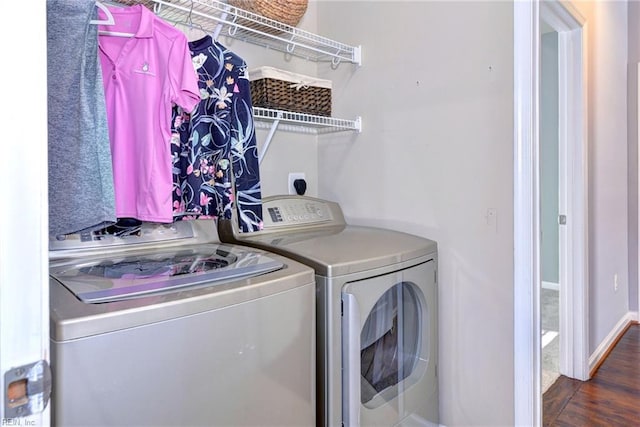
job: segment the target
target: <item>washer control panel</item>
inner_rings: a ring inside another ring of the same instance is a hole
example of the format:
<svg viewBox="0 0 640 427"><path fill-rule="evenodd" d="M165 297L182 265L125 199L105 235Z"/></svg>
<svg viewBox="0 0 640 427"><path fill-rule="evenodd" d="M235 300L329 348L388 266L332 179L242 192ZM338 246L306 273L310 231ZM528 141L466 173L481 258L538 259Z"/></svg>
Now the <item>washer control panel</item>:
<svg viewBox="0 0 640 427"><path fill-rule="evenodd" d="M192 224L186 220L169 224L145 222L132 225L114 225L105 229L56 237L49 236L49 251L72 250L79 250L119 246L127 246L135 244L158 243L173 240L194 239L195 235Z"/></svg>
<svg viewBox="0 0 640 427"><path fill-rule="evenodd" d="M264 213L264 228L270 228L286 226L311 225L325 223L331 221L333 218L330 207L321 201L313 200L290 198L282 198L265 202L263 207Z"/></svg>

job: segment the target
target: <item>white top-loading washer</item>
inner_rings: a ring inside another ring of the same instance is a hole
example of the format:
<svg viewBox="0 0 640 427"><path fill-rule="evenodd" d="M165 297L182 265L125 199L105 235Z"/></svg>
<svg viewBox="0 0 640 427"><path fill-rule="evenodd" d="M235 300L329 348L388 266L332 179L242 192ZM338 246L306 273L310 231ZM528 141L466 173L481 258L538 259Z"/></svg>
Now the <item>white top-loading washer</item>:
<svg viewBox="0 0 640 427"><path fill-rule="evenodd" d="M52 420L55 425L154 425L297 426L315 424L315 283L312 269L297 262L258 250L219 242L214 222L197 220L166 225L145 223L119 236L90 234L69 236L63 241L51 240L50 263L50 310L53 387L52 398Z"/></svg>
<svg viewBox="0 0 640 427"><path fill-rule="evenodd" d="M263 198L264 230L256 233L240 234L231 221L219 221L219 233L222 241L240 243L283 255L313 267L316 273L317 296L318 426L352 426L439 425L437 366L438 349L437 302L437 246L434 241L399 232L377 228L347 225L338 203L295 195Z"/></svg>

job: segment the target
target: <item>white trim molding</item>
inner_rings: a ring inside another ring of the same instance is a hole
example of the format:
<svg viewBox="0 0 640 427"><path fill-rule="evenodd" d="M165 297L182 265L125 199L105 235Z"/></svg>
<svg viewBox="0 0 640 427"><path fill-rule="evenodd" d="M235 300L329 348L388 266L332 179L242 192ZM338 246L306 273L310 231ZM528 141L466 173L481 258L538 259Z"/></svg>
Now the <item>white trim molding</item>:
<svg viewBox="0 0 640 427"><path fill-rule="evenodd" d="M538 161L539 97L539 58L540 54L539 29L539 2L535 1L514 2L514 426L541 426L541 347L540 324L540 264L539 260L540 234L539 216L537 206L539 199Z"/></svg>
<svg viewBox="0 0 640 427"><path fill-rule="evenodd" d="M613 348L617 342L622 336L630 324L635 322L637 318L637 312L627 312L618 322L591 355L589 358L589 372L592 373L604 360L608 354Z"/></svg>
<svg viewBox="0 0 640 427"><path fill-rule="evenodd" d="M29 114L4 115L0 120L6 140L11 142L11 155L6 154L0 157L0 199L21 201L4 205L0 231L0 425L50 426L51 403L47 406L43 390L30 391L27 403L9 410L7 391L10 385L5 382L17 380L8 372L14 368L34 364L42 360L49 362L50 347L49 342L48 212L47 74L46 41L47 8L44 1L0 2L0 16L28 17L30 27L21 40L29 46L33 57L28 68L11 59L22 57L23 52L17 44L3 45L3 56L10 59L0 70L0 78L6 90L10 87L17 92L29 91L33 96L13 98L12 106L18 111L28 111ZM3 40L15 34L13 25L0 26L0 36ZM30 169L28 174L16 159L28 158ZM20 179L20 185L11 185L18 175ZM37 367L28 371L36 375ZM17 410L25 410L23 418Z"/></svg>
<svg viewBox="0 0 640 427"><path fill-rule="evenodd" d="M638 195L638 240L637 238L638 246L638 284L637 289L638 307L638 311L640 311L640 61L637 65L637 95L636 104L637 112L636 110L637 118L636 116L637 133L638 161ZM636 316L636 321L640 321L640 317Z"/></svg>
<svg viewBox="0 0 640 427"><path fill-rule="evenodd" d="M568 220L561 230L562 251L560 286L561 299L560 310L560 373L572 378L586 380L590 377L587 364L588 354L588 181L586 83L586 50L584 32L584 20L579 16L572 16L570 11L560 8L550 8L556 14L564 10L564 15L560 21L568 26L556 28L559 36L559 54L560 106L559 110L561 127L560 136L560 144L565 154L561 156L563 176L561 180L564 184L561 192L560 209ZM544 2L544 10L556 2Z"/></svg>
<svg viewBox="0 0 640 427"><path fill-rule="evenodd" d="M557 283L550 282L546 281L542 281L542 289L552 290L557 291L559 291L560 287L561 286Z"/></svg>

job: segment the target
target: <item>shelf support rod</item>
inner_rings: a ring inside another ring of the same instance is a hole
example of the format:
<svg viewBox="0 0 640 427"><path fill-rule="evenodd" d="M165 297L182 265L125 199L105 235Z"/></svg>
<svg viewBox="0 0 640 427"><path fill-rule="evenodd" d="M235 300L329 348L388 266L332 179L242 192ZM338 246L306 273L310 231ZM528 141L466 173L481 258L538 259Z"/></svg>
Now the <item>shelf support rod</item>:
<svg viewBox="0 0 640 427"><path fill-rule="evenodd" d="M278 112L276 119L273 122L270 129L258 158L258 163L261 164L264 157L267 151L275 133L282 117L282 112Z"/></svg>

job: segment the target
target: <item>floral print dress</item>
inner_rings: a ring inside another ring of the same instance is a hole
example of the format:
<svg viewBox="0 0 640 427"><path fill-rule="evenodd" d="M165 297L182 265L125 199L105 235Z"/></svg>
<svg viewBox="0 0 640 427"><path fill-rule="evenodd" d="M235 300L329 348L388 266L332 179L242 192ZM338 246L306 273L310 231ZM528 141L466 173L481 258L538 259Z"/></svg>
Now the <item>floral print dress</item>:
<svg viewBox="0 0 640 427"><path fill-rule="evenodd" d="M194 66L198 75L201 102L190 114L174 107L172 122L173 203L175 219L214 218L230 219L235 204L240 230L246 232L262 229L262 202L257 148L251 104L249 80L246 73L247 67L245 61L208 36L202 39L189 43Z"/></svg>

